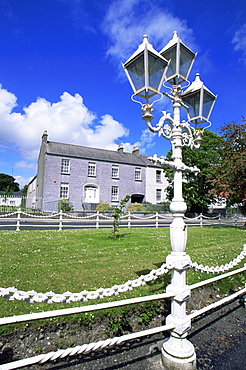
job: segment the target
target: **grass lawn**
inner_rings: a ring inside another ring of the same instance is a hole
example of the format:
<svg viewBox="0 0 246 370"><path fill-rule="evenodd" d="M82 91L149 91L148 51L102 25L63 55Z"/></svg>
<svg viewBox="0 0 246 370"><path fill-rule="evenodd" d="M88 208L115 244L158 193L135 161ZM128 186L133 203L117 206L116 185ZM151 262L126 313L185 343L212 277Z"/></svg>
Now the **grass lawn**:
<svg viewBox="0 0 246 370"><path fill-rule="evenodd" d="M105 288L124 283L161 266L171 249L169 239L169 228L150 229L120 229L120 237L115 239L110 238L111 230L105 229L93 229L58 231L0 231L0 286L4 288L13 286L21 290L34 290L44 293L50 291L61 293L68 291L76 293L85 290L94 290L100 287ZM240 253L246 241L246 230L232 227L195 227L188 230L187 252L190 256L192 261L212 266L228 263ZM7 301L1 297L0 317L22 314L40 311L79 306L79 303L67 304L53 304L49 305L42 303L29 304L21 301ZM170 273L130 292L120 294L116 297L108 298L103 300L114 300L153 294L163 292L170 278ZM203 273L187 271L188 284L206 279L211 276ZM93 300L85 304L101 303ZM242 267L246 261L242 261L238 267ZM243 282L244 274L239 281Z"/></svg>

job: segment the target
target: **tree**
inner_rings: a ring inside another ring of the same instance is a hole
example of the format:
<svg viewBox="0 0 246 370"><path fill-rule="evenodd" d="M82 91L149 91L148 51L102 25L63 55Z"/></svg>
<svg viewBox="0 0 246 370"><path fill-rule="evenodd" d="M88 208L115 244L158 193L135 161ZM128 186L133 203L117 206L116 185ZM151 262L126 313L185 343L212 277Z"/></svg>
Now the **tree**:
<svg viewBox="0 0 246 370"><path fill-rule="evenodd" d="M129 195L126 195L121 201L119 206L115 208L113 213L112 216L114 218L112 232L112 238L116 238L116 233L119 227L119 223L120 217L124 214L123 209L128 201L129 201L130 197Z"/></svg>
<svg viewBox="0 0 246 370"><path fill-rule="evenodd" d="M24 196L27 196L28 187L27 183L26 185L24 185L23 189L21 189L22 192Z"/></svg>
<svg viewBox="0 0 246 370"><path fill-rule="evenodd" d="M19 187L19 185L16 181L15 183L15 178L11 176L6 174L0 173L0 191L5 192L7 195L20 190Z"/></svg>
<svg viewBox="0 0 246 370"><path fill-rule="evenodd" d="M220 128L220 132L222 135L224 148L223 153L222 160L219 167L215 168L215 175L213 179L210 180L213 187L212 192L214 194L218 194L223 197L227 198L227 203L229 206L237 204L242 212L242 213L246 214L246 124L246 120L243 116L242 124L236 124L235 122L229 123L224 123Z"/></svg>
<svg viewBox="0 0 246 370"><path fill-rule="evenodd" d="M208 211L208 206L215 202L215 194L210 192L213 187L209 179L214 178L215 168L220 165L222 154L224 150L222 145L223 141L221 137L209 130L204 130L203 139L199 149L192 149L184 146L182 151L183 161L187 166L192 167L196 166L201 170L196 176L194 173L187 172L183 172L183 196L187 204L187 212L194 213L204 213ZM164 165L164 170L170 184L167 190L169 200L172 200L173 196L173 171L165 166ZM171 160L172 154L172 150L170 150L167 155L167 159Z"/></svg>

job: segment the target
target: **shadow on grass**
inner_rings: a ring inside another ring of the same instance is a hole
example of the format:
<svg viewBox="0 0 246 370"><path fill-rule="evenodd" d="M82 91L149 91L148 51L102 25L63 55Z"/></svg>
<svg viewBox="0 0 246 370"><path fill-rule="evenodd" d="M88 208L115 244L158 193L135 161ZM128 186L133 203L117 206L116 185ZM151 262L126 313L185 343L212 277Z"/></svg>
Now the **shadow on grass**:
<svg viewBox="0 0 246 370"><path fill-rule="evenodd" d="M161 289L165 290L168 284L169 286L171 279L170 275L171 273L172 272L168 272L158 277L157 279L147 282L145 283L149 286L154 288L151 289L152 292L159 291L160 289L160 285L162 285ZM137 276L145 275L149 274L151 271L150 269L143 269L145 270L140 270L135 272ZM159 262L161 263L157 263L153 264L158 267L156 268L160 268L163 264L165 262ZM157 286L159 287L155 289L154 287Z"/></svg>

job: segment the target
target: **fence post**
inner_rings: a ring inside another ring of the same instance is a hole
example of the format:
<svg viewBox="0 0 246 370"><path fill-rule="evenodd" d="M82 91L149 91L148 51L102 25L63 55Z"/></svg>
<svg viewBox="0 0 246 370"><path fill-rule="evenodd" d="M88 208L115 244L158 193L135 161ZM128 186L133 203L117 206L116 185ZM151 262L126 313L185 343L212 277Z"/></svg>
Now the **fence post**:
<svg viewBox="0 0 246 370"><path fill-rule="evenodd" d="M237 214L235 214L234 217L234 226L237 226Z"/></svg>
<svg viewBox="0 0 246 370"><path fill-rule="evenodd" d="M63 230L62 229L62 222L63 219L62 214L63 216L62 208L59 213L59 231Z"/></svg>
<svg viewBox="0 0 246 370"><path fill-rule="evenodd" d="M200 227L204 226L203 225L202 217L202 213L201 212L199 218L200 216Z"/></svg>
<svg viewBox="0 0 246 370"><path fill-rule="evenodd" d="M221 214L219 212L219 219L218 217L219 225L221 225Z"/></svg>
<svg viewBox="0 0 246 370"><path fill-rule="evenodd" d="M20 231L20 226L21 214L21 210L22 209L18 208L17 213L17 218L16 231Z"/></svg>
<svg viewBox="0 0 246 370"><path fill-rule="evenodd" d="M99 211L97 211L96 218L96 229L100 228L99 227Z"/></svg>
<svg viewBox="0 0 246 370"><path fill-rule="evenodd" d="M156 228L158 228L158 212L156 212Z"/></svg>
<svg viewBox="0 0 246 370"><path fill-rule="evenodd" d="M129 211L128 216L128 228L131 228L131 214Z"/></svg>

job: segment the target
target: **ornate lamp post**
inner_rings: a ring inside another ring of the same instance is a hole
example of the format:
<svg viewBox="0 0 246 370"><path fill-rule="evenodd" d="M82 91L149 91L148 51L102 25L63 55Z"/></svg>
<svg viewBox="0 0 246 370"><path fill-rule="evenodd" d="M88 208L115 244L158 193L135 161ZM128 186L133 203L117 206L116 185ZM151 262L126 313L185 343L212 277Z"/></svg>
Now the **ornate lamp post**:
<svg viewBox="0 0 246 370"><path fill-rule="evenodd" d="M143 36L143 42L136 51L123 66L134 92L131 99L141 104L142 108L142 118L146 123L150 131L155 132L172 142L173 161L168 161L156 157L150 158L155 162L169 166L174 171L174 196L170 205L170 210L173 214L173 221L170 227L170 238L172 251L167 257L166 262L172 269L171 283L166 290L174 294L171 305L171 313L166 319L166 323L175 325L168 340L163 343L162 352L162 362L165 369L196 369L196 355L192 343L187 340L187 333L191 326L190 320L186 314L186 301L190 296L190 290L186 283L186 271L191 265L190 257L185 253L187 238L187 228L183 218L187 207L182 195L182 171L199 172L198 167L188 167L182 161L182 149L184 145L194 148L199 148L202 138L203 129L201 124L206 123L206 127L211 126L209 119L216 97L211 91L206 88L200 80L198 74L195 81L184 91L182 84L187 83L189 74L196 55L181 41L175 31L172 40L158 53L148 41L147 36ZM173 117L165 111L156 126L152 126L151 122L153 118L153 105L156 101L161 99L165 96L172 100L173 108ZM159 92L164 81L172 85L170 94ZM188 117L188 121L180 121L180 111L183 106ZM160 96L158 100L156 95Z"/></svg>

